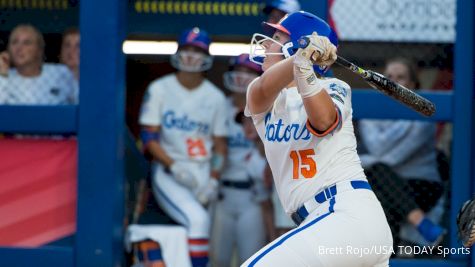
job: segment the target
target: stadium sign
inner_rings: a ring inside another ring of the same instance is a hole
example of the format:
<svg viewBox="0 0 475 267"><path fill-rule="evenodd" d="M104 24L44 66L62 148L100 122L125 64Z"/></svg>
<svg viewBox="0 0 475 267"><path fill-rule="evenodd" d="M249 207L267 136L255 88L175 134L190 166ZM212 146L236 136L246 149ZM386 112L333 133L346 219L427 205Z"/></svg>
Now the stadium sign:
<svg viewBox="0 0 475 267"><path fill-rule="evenodd" d="M336 29L339 35L340 39L350 41L377 41L453 43L455 39L456 7L456 0L357 0L329 0L329 7L330 21Z"/></svg>

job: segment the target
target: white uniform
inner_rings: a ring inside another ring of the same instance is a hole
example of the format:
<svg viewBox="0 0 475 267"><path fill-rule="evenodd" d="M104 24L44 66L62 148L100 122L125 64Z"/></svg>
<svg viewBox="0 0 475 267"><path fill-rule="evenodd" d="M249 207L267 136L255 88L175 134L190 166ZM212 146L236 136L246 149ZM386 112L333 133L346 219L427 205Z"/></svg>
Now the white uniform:
<svg viewBox="0 0 475 267"><path fill-rule="evenodd" d="M392 246L391 233L381 206L372 191L364 189L368 185L356 151L356 143L352 123L351 90L347 84L337 79L324 79L323 83L326 91L331 96L337 110L338 119L326 133L316 133L307 122L307 116L301 97L295 88L283 89L270 110L261 114L252 115L258 133L264 144L267 158L273 173L277 192L285 210L289 215L299 210L299 214L306 217L300 225L282 236L255 254L242 266L387 266ZM355 249L369 248L362 257L346 250L349 247ZM335 255L324 248L337 250ZM251 115L247 108L246 115ZM305 211L300 213L303 205Z"/></svg>
<svg viewBox="0 0 475 267"><path fill-rule="evenodd" d="M141 242L149 239L159 243L161 248L165 248L161 252L163 256L163 260L168 267L191 267L191 262L190 262L186 230L183 226L167 225L144 225L130 224L126 232L125 239L126 248L128 252L131 252L133 243ZM132 267L145 267L141 264L137 264Z"/></svg>
<svg viewBox="0 0 475 267"><path fill-rule="evenodd" d="M286 229L291 229L296 227L295 223L291 218L284 210L282 206L281 202L275 188L274 186L272 192L271 197L273 208L274 224L275 228Z"/></svg>
<svg viewBox="0 0 475 267"><path fill-rule="evenodd" d="M160 145L172 159L186 165L190 171L194 173L199 183L198 187L205 185L210 177L210 160L212 152L212 136L227 136L227 112L224 94L209 81L204 80L199 87L189 91L181 85L174 74L170 74L151 83L144 97L140 117L140 124L150 126L160 126ZM210 226L210 220L208 212L198 201L192 191L178 183L172 175L165 170L161 164L153 163L153 189L157 200L161 207L175 220L187 228L190 241L190 252L203 253L208 251L208 241Z"/></svg>
<svg viewBox="0 0 475 267"><path fill-rule="evenodd" d="M263 174L266 163L265 159L259 154L252 141L246 138L241 124L235 122L235 118L237 111L230 100L228 106L232 107L228 113L229 118L228 155L226 165L221 175L220 200L216 203L212 230L212 256L214 266L230 266L234 247L237 247L238 259L239 263L243 262L248 258L256 251L265 245L265 233L261 209L259 201L268 198L263 185Z"/></svg>
<svg viewBox="0 0 475 267"><path fill-rule="evenodd" d="M78 85L69 69L65 65L59 64L52 64L46 63L42 65L41 74L35 77L25 77L20 75L16 69L10 69L7 77L0 76L0 104L19 105L53 105L78 104Z"/></svg>

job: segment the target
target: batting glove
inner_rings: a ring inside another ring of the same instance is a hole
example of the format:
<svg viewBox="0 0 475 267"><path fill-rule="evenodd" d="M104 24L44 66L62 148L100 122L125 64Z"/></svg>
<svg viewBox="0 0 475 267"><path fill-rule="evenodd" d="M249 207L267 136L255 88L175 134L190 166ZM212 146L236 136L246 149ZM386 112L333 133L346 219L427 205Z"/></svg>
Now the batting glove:
<svg viewBox="0 0 475 267"><path fill-rule="evenodd" d="M306 36L309 40L309 43L307 47L299 49L298 53L302 57L306 58L311 61L315 65L326 66L330 66L336 61L337 57L336 53L337 49L330 41L326 36L320 36L315 32L312 33L314 34Z"/></svg>
<svg viewBox="0 0 475 267"><path fill-rule="evenodd" d="M294 58L294 66L293 68L294 78L297 84L298 91L302 98L306 98L311 97L321 92L323 88L320 81L317 77L314 71L312 62L304 55L307 55L303 49L299 49L296 54Z"/></svg>
<svg viewBox="0 0 475 267"><path fill-rule="evenodd" d="M184 186L190 189L194 189L197 185L197 181L194 175L184 166L178 163L175 162L170 166L170 170L173 175L178 182Z"/></svg>
<svg viewBox="0 0 475 267"><path fill-rule="evenodd" d="M210 178L207 184L199 190L197 192L196 196L198 200L202 205L206 205L211 202L216 200L218 197L218 187L219 183L218 182L215 178L211 177Z"/></svg>

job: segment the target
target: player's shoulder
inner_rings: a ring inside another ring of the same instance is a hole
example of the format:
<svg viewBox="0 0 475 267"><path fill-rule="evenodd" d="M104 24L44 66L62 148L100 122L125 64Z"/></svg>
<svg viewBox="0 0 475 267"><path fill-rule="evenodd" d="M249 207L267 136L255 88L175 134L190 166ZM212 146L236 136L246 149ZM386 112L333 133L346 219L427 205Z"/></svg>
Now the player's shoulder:
<svg viewBox="0 0 475 267"><path fill-rule="evenodd" d="M337 78L332 77L330 78L326 78L322 80L322 84L323 84L330 88L337 88L342 87L348 90L351 88L347 83Z"/></svg>
<svg viewBox="0 0 475 267"><path fill-rule="evenodd" d="M210 81L206 79L203 82L203 88L206 94L207 95L211 97L212 97L218 101L222 101L224 102L226 101L226 97L224 93L215 85Z"/></svg>
<svg viewBox="0 0 475 267"><path fill-rule="evenodd" d="M345 82L339 79L335 78L327 78L323 79L322 83L327 90L331 93L336 93L344 97L351 95L351 87Z"/></svg>
<svg viewBox="0 0 475 267"><path fill-rule="evenodd" d="M158 94L163 91L167 88L173 88L174 79L175 80L176 80L173 73L172 74L168 74L159 78L156 79L149 83L148 88L149 92L152 93L156 93Z"/></svg>

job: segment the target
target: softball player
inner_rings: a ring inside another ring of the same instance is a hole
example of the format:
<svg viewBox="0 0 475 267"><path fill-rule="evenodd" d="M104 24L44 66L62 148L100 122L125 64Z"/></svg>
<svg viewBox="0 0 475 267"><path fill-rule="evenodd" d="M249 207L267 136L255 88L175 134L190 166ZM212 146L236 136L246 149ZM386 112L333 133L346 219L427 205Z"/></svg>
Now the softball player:
<svg viewBox="0 0 475 267"><path fill-rule="evenodd" d="M265 23L266 32L274 32L272 37L254 33L250 57L256 62L262 62L264 72L262 76L251 83L247 92L246 114L252 117L260 138L264 141L265 152L273 173L277 192L285 210L299 226L278 238L252 256L241 266L387 266L392 249L392 236L382 208L367 182L356 151L356 143L352 123L351 88L344 82L335 78L323 78L323 74L336 59L337 36L326 22L312 14L302 11L285 16L278 24ZM299 39L306 35L310 40L310 45L299 49Z"/></svg>
<svg viewBox="0 0 475 267"><path fill-rule="evenodd" d="M228 159L221 177L220 198L215 207L212 235L213 266L225 267L230 266L234 247L236 246L240 265L256 251L265 245L265 232L263 224L260 202L268 198L268 194L264 188L262 178L266 162L256 149L253 142L245 137L242 125L236 121L236 116L240 115L245 106L245 94L248 84L261 74L261 67L250 61L248 54L243 54L231 59L230 70L223 75L225 88L232 92L228 106L232 107L228 113L230 123L228 141Z"/></svg>
<svg viewBox="0 0 475 267"><path fill-rule="evenodd" d="M178 40L179 47L177 53L171 57L171 64L178 69L178 73L165 76L151 83L144 97L140 117L140 123L143 128L141 135L144 144L146 148L154 158L153 171L153 188L156 199L165 211L174 219L187 228L188 233L190 253L193 266L206 266L208 261L208 242L210 227L210 217L205 206L217 196L218 176L224 164L224 159L226 152L227 119L226 115L227 111L224 94L210 82L204 78L203 73L211 67L212 59L209 54L210 39L207 33L197 28L193 28L184 32Z"/></svg>

